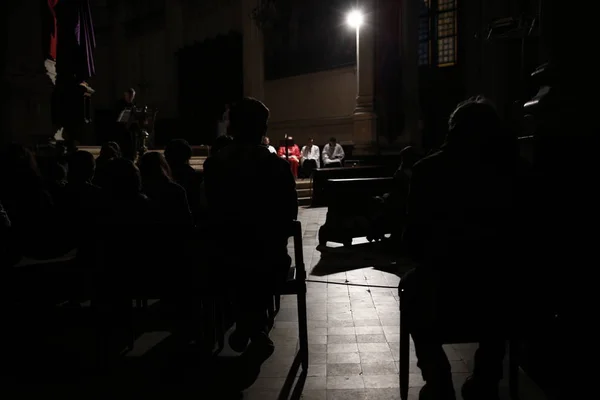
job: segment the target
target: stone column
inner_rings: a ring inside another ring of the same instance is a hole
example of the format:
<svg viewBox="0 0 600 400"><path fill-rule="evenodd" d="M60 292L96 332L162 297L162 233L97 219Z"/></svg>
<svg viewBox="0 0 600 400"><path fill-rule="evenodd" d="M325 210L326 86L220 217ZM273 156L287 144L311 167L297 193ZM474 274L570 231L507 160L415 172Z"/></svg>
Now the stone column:
<svg viewBox="0 0 600 400"><path fill-rule="evenodd" d="M359 0L359 8L364 14L364 22L357 32L357 65L356 69L357 77L357 90L356 107L353 115L354 119L353 139L356 155L362 155L376 154L378 150L377 141L376 116L374 111L375 65L375 31L377 28L374 22L375 9L376 3L374 0Z"/></svg>
<svg viewBox="0 0 600 400"><path fill-rule="evenodd" d="M402 135L397 139L404 145L413 145L419 147L422 145L422 141L420 125L419 82L418 53L419 39L419 14L420 0L403 0L401 4L400 29L399 35L401 47L402 83L402 105L405 117L404 130Z"/></svg>
<svg viewBox="0 0 600 400"><path fill-rule="evenodd" d="M2 126L4 133L3 141L13 141L28 145L32 145L47 141L52 136L52 125L50 104L53 88L52 82L47 73L45 66L44 52L42 48L42 7L48 3L33 0L24 0L20 2L12 2L3 12L7 12L5 30L10 36L6 41L4 71L1 78L5 106L2 110Z"/></svg>
<svg viewBox="0 0 600 400"><path fill-rule="evenodd" d="M243 38L243 56L244 78L244 95L256 98L260 100L264 100L264 67L263 44L263 36L261 31L251 17L252 12L259 4L261 0L242 0L242 5L241 10L242 14Z"/></svg>
<svg viewBox="0 0 600 400"><path fill-rule="evenodd" d="M166 97L168 101L164 102L165 110L159 110L161 116L172 117L177 117L178 111L178 84L177 77L178 75L176 53L179 49L183 47L184 25L184 21L183 17L184 13L183 7L181 0L170 0L166 8L165 51L165 70L167 73L165 77L167 83L165 86L167 89Z"/></svg>

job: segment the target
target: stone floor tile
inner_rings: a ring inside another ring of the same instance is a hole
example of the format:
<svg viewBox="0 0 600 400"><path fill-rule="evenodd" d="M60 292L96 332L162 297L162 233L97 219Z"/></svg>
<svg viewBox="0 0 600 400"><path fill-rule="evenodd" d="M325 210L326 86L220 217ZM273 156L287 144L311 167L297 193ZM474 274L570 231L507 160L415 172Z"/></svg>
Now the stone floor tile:
<svg viewBox="0 0 600 400"><path fill-rule="evenodd" d="M309 335L308 338L308 343L311 344L327 344L327 335Z"/></svg>
<svg viewBox="0 0 600 400"><path fill-rule="evenodd" d="M327 364L313 364L309 366L307 374L308 377L318 377L327 376ZM262 371L261 369L261 373L262 375Z"/></svg>
<svg viewBox="0 0 600 400"><path fill-rule="evenodd" d="M357 376L327 376L327 389L362 389L365 387L364 384L363 377L359 375Z"/></svg>
<svg viewBox="0 0 600 400"><path fill-rule="evenodd" d="M362 364L362 369L363 375L388 375L397 374L398 371L394 362L382 362L380 363L366 363Z"/></svg>
<svg viewBox="0 0 600 400"><path fill-rule="evenodd" d="M389 326L398 325L398 327L400 322L399 317L380 317L381 325L384 326Z"/></svg>
<svg viewBox="0 0 600 400"><path fill-rule="evenodd" d="M332 327L328 328L328 335L354 335L356 334L355 329L353 326L351 327Z"/></svg>
<svg viewBox="0 0 600 400"><path fill-rule="evenodd" d="M425 383L423 380L422 375L419 370L419 372L417 373L409 373L409 387L422 387Z"/></svg>
<svg viewBox="0 0 600 400"><path fill-rule="evenodd" d="M375 335L382 334L384 333L383 328L379 325L376 325L372 326L357 326L355 327L355 331L357 335Z"/></svg>
<svg viewBox="0 0 600 400"><path fill-rule="evenodd" d="M365 388L394 388L399 387L399 376L396 374L390 374L386 375L373 375L363 376Z"/></svg>
<svg viewBox="0 0 600 400"><path fill-rule="evenodd" d="M386 339L384 335L382 334L357 334L357 342L360 343L386 343Z"/></svg>
<svg viewBox="0 0 600 400"><path fill-rule="evenodd" d="M309 344L309 354L322 353L327 353L328 351L328 346L325 344Z"/></svg>
<svg viewBox="0 0 600 400"><path fill-rule="evenodd" d="M399 334L400 330L400 328L399 324L395 324L397 325L385 326L387 325L382 326L382 328L385 334Z"/></svg>
<svg viewBox="0 0 600 400"><path fill-rule="evenodd" d="M329 325L327 321L325 320L308 320L307 323L307 325L309 329L314 328L327 328Z"/></svg>
<svg viewBox="0 0 600 400"><path fill-rule="evenodd" d="M308 390L304 389L302 393L302 400L327 400L327 391L326 389L314 390Z"/></svg>
<svg viewBox="0 0 600 400"><path fill-rule="evenodd" d="M309 369L311 365L327 364L327 353L314 353L310 354L309 352Z"/></svg>
<svg viewBox="0 0 600 400"><path fill-rule="evenodd" d="M356 335L329 335L327 341L328 339L328 344L338 344L353 343L357 343L357 339Z"/></svg>
<svg viewBox="0 0 600 400"><path fill-rule="evenodd" d="M341 344L333 344L327 345L327 353L348 353L357 352L359 349L356 343L345 343Z"/></svg>
<svg viewBox="0 0 600 400"><path fill-rule="evenodd" d="M337 363L335 364L328 364L327 371L327 376L349 376L360 375L362 370L360 364L356 363Z"/></svg>
<svg viewBox="0 0 600 400"><path fill-rule="evenodd" d="M349 312L331 312L327 314L328 320L331 321L352 321L353 319L353 315L352 313L348 311Z"/></svg>
<svg viewBox="0 0 600 400"><path fill-rule="evenodd" d="M391 362L396 361L392 355L391 351L388 350L387 352L376 353L372 352L363 352L359 353L360 357L361 363L368 363L387 362Z"/></svg>
<svg viewBox="0 0 600 400"><path fill-rule="evenodd" d="M452 372L457 373L468 373L470 372L467 363L461 360L462 361L450 361L452 370Z"/></svg>
<svg viewBox="0 0 600 400"><path fill-rule="evenodd" d="M367 388L369 389L365 389L365 400L400 400L400 393L398 388L380 388L376 389L372 388ZM409 400L418 400L418 392L414 393L409 392Z"/></svg>
<svg viewBox="0 0 600 400"><path fill-rule="evenodd" d="M367 320L354 320L354 326L376 326L381 325L381 321L378 319L372 319L374 320L369 319Z"/></svg>
<svg viewBox="0 0 600 400"><path fill-rule="evenodd" d="M346 363L361 363L361 358L358 352L351 353L327 353L327 364Z"/></svg>
<svg viewBox="0 0 600 400"><path fill-rule="evenodd" d="M352 327L355 325L355 321L351 320L345 320L331 319L329 320L328 321L328 326L333 327Z"/></svg>
<svg viewBox="0 0 600 400"><path fill-rule="evenodd" d="M366 400L366 393L364 389L331 389L327 391L327 400Z"/></svg>
<svg viewBox="0 0 600 400"><path fill-rule="evenodd" d="M367 352L371 353L388 352L390 351L390 345L384 341L381 343L358 343L358 348L359 352L363 353L367 353Z"/></svg>
<svg viewBox="0 0 600 400"><path fill-rule="evenodd" d="M252 386L251 390L281 390L284 384L285 380L286 379L282 377L278 378L265 378L260 377L256 381Z"/></svg>
<svg viewBox="0 0 600 400"><path fill-rule="evenodd" d="M308 332L309 337L314 335L315 336L327 335L327 328L310 328L309 327Z"/></svg>
<svg viewBox="0 0 600 400"><path fill-rule="evenodd" d="M393 343L399 343L400 339L400 335L398 334L386 334L385 337L388 342Z"/></svg>
<svg viewBox="0 0 600 400"><path fill-rule="evenodd" d="M357 320L373 320L381 318L376 310L369 309L365 310L366 309L360 310L353 310L352 313L353 318Z"/></svg>
<svg viewBox="0 0 600 400"><path fill-rule="evenodd" d="M307 377L305 382L304 389L305 390L322 390L327 388L326 382L326 378L327 377L324 376L320 377Z"/></svg>

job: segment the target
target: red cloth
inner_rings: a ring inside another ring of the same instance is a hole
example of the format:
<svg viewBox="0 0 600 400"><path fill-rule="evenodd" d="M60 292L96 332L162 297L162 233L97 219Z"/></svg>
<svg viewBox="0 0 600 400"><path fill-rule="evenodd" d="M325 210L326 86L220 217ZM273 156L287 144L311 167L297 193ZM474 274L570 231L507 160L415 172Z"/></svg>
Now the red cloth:
<svg viewBox="0 0 600 400"><path fill-rule="evenodd" d="M50 41L50 55L52 59L56 60L57 54L57 33L58 33L56 12L54 8L58 4L59 0L48 0L48 5L54 21L53 30L51 34Z"/></svg>
<svg viewBox="0 0 600 400"><path fill-rule="evenodd" d="M290 164L293 175L296 180L298 176L299 160L301 156L299 147L297 145L293 145L288 147L287 154L285 146L280 146L278 151L278 155L283 158L287 158L289 156L288 160Z"/></svg>

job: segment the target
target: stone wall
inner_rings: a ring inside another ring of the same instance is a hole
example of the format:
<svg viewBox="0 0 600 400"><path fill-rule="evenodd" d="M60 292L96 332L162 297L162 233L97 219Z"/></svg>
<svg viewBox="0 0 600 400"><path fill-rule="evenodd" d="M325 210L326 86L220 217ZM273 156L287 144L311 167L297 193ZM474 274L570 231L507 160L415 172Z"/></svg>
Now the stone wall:
<svg viewBox="0 0 600 400"><path fill-rule="evenodd" d="M273 139L282 137L286 134L295 136L297 143L304 143L309 137L313 137L317 143L325 143L329 137L334 136L341 141L352 141L353 114L356 103L356 69L351 67L269 81L264 83L264 100L271 111L271 116L269 133Z"/></svg>

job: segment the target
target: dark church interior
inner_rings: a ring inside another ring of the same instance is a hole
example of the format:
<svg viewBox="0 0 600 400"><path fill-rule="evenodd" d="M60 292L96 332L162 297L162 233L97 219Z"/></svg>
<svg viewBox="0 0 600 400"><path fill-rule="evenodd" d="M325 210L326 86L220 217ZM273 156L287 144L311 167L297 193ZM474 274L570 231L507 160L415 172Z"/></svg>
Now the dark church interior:
<svg viewBox="0 0 600 400"><path fill-rule="evenodd" d="M583 335L589 328L598 211L597 171L599 138L594 75L582 67L581 49L587 47L579 7L550 0L25 0L3 4L0 46L3 105L0 115L0 246L2 399L36 396L167 396L171 398L275 400L570 400L594 398L595 388L583 369L571 363L593 350Z"/></svg>

